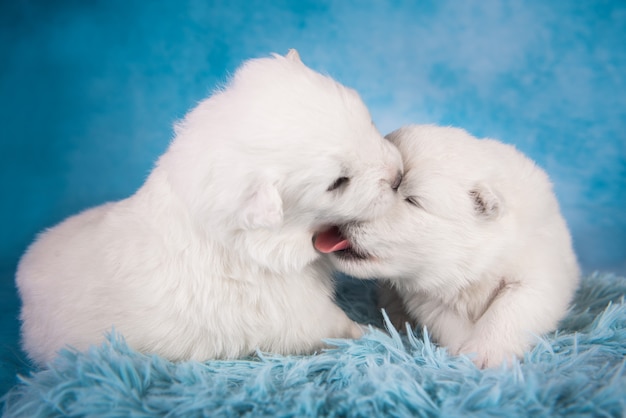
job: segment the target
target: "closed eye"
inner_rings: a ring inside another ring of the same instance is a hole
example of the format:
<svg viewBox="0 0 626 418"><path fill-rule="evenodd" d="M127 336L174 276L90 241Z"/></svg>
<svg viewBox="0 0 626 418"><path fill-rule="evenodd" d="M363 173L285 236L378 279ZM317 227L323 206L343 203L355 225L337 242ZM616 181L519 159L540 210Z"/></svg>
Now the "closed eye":
<svg viewBox="0 0 626 418"><path fill-rule="evenodd" d="M423 209L423 207L419 201L420 200L416 197L414 196L410 196L405 198L405 201L410 204L418 208Z"/></svg>
<svg viewBox="0 0 626 418"><path fill-rule="evenodd" d="M350 179L347 177L339 177L328 187L327 191L333 191L345 186L349 183Z"/></svg>

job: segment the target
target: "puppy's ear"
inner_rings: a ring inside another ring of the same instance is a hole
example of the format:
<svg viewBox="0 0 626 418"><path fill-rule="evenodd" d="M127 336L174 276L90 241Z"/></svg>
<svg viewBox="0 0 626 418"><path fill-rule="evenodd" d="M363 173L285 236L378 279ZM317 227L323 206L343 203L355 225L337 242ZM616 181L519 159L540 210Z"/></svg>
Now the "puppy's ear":
<svg viewBox="0 0 626 418"><path fill-rule="evenodd" d="M286 55L286 58L294 62L298 62L301 63L301 60L299 54L296 49L290 49Z"/></svg>
<svg viewBox="0 0 626 418"><path fill-rule="evenodd" d="M472 200L475 214L479 217L490 220L498 219L503 210L503 202L493 190L489 186L482 184L478 184L468 192L469 196Z"/></svg>
<svg viewBox="0 0 626 418"><path fill-rule="evenodd" d="M283 203L279 192L275 186L269 182L261 182L250 188L241 208L240 217L242 226L247 229L270 228L280 225L283 219Z"/></svg>

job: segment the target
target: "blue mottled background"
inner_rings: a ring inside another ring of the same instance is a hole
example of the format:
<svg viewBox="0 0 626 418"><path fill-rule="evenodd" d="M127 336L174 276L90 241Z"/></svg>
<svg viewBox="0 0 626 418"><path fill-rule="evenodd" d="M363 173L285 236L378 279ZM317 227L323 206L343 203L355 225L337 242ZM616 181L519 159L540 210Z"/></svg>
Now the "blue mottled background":
<svg viewBox="0 0 626 418"><path fill-rule="evenodd" d="M0 232L0 285L4 305L0 330L13 342L17 333L17 301L13 284L13 271L21 253L37 232L86 207L127 196L137 189L172 137L172 123L223 82L243 60L298 48L305 63L360 91L382 133L412 122L462 126L477 136L490 136L512 143L537 161L551 175L584 270L626 271L626 1L510 1L488 0L462 1L129 1L35 1L15 0L0 2Z"/></svg>

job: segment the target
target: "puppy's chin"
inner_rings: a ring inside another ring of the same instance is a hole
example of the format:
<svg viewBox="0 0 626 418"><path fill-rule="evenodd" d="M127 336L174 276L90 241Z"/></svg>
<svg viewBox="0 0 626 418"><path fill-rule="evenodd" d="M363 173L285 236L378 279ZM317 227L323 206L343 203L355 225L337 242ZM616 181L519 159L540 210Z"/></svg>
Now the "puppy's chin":
<svg viewBox="0 0 626 418"><path fill-rule="evenodd" d="M352 251L343 251L330 254L331 261L336 269L353 277L363 279L369 279L382 277L380 260L376 256L370 255L364 255L361 253L355 253Z"/></svg>

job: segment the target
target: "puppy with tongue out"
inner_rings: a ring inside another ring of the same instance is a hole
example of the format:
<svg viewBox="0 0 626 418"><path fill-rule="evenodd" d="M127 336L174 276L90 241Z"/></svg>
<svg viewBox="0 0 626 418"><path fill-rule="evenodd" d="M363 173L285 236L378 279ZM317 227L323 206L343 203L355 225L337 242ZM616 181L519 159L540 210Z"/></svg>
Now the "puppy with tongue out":
<svg viewBox="0 0 626 418"><path fill-rule="evenodd" d="M142 187L129 198L87 210L42 233L21 260L16 279L22 301L22 336L25 350L33 361L44 365L64 345L82 349L100 342L112 327L124 336L131 347L173 360L234 358L260 351L288 354L312 352L323 345L323 339L359 337L362 331L335 303L331 264L321 253L348 249L348 245L331 226L368 221L388 210L394 201L402 172L402 160L398 149L378 132L357 93L306 67L293 50L288 55L248 60L225 87L197 105L176 127L176 136Z"/></svg>

